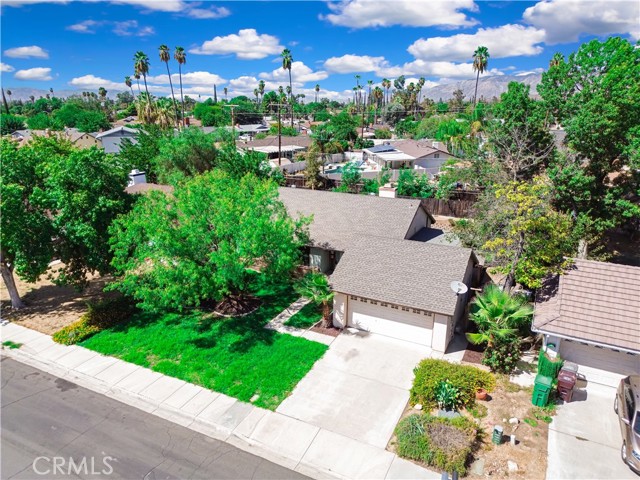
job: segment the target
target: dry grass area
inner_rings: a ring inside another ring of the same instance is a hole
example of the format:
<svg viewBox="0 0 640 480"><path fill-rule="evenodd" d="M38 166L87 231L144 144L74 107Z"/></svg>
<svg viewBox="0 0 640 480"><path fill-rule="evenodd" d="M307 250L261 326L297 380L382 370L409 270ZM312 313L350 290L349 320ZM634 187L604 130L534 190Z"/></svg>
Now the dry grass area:
<svg viewBox="0 0 640 480"><path fill-rule="evenodd" d="M488 401L477 403L487 407L487 416L480 420L480 424L486 433L474 458L484 460L483 474L474 474L472 468L469 478L483 478L487 476L498 478L544 479L546 474L547 452L548 424L542 420L535 419L532 413L533 407L531 403L531 388L524 389L502 379ZM502 425L504 435L504 442L499 446L491 443L491 436L495 425ZM508 460L516 463L518 467L517 472L508 472ZM508 439L511 434L516 436L516 446L511 445ZM515 417L521 422L515 425L509 424L508 420ZM535 426L522 421L526 418L530 419Z"/></svg>
<svg viewBox="0 0 640 480"><path fill-rule="evenodd" d="M102 291L108 279L104 277L93 276L89 278L89 286L82 293L71 287L61 287L55 285L44 276L35 283L27 283L15 277L17 287L26 307L19 310L12 310L8 292L4 284L0 282L0 295L2 318L43 333L51 335L61 328L74 322L87 310L86 303L90 301L96 301L108 295Z"/></svg>
<svg viewBox="0 0 640 480"><path fill-rule="evenodd" d="M475 452L473 460L465 478L476 479L480 478L542 480L546 479L548 424L532 415L534 407L531 403L532 388L524 388L509 382L505 378L498 379L498 385L486 401L477 401L478 409L486 408L486 416L477 420L484 432ZM497 424L503 427L503 443L498 446L491 442L493 429ZM401 418L420 412L407 406ZM387 449L395 453L396 438L395 434L390 441ZM514 472L508 470L508 460L518 465L518 470ZM516 446L510 445L510 437L513 433L516 437ZM509 424L509 419L516 417L520 422L516 425ZM473 418L471 411L463 411L462 414ZM525 417L530 419L535 426L524 422ZM484 462L484 468L477 470L473 467L477 467ZM438 414L435 410L431 414Z"/></svg>

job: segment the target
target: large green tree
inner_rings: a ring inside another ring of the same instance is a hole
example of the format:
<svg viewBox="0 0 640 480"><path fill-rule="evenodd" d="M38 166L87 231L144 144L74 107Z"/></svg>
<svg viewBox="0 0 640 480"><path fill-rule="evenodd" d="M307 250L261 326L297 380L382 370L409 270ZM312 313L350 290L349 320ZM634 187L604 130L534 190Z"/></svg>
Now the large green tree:
<svg viewBox="0 0 640 480"><path fill-rule="evenodd" d="M284 206L278 199L277 184L248 175L237 181L221 170L214 170L179 185L171 197L157 191L141 199L130 214L120 217L111 228L114 257L113 264L119 275L112 287L136 298L142 308L155 311L168 309L179 310L200 305L203 301L212 300L218 301L230 295L243 294L250 280L249 269L258 269L268 278L280 278L291 273L300 261L301 248L306 242L306 220L294 220L289 217Z"/></svg>
<svg viewBox="0 0 640 480"><path fill-rule="evenodd" d="M124 191L127 181L127 171L116 158L96 148L79 150L72 147L69 142L55 138L38 137L19 149L13 141L2 140L3 170L1 187L1 257L0 268L14 308L23 306L14 282L13 273L32 283L48 270L48 264L56 258L64 262L55 279L59 283L84 286L87 273L96 271L102 274L110 271L110 256L108 244L108 227L116 216L129 210L132 199Z"/></svg>

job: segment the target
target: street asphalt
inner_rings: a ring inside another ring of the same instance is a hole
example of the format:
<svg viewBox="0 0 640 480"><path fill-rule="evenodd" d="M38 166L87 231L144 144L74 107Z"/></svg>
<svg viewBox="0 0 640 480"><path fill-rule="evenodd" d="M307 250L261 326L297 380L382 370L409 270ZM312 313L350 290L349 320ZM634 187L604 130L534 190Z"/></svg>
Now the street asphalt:
<svg viewBox="0 0 640 480"><path fill-rule="evenodd" d="M306 477L225 443L164 420L36 369L4 357L0 360L1 406L0 442L1 452L0 477L4 480L14 479L83 478L160 480L165 479L297 479Z"/></svg>

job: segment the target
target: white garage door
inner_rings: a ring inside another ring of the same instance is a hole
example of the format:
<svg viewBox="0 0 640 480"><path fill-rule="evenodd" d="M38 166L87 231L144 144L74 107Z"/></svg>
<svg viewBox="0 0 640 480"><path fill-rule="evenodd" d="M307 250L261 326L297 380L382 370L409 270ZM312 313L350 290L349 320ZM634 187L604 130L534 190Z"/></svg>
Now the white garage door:
<svg viewBox="0 0 640 480"><path fill-rule="evenodd" d="M363 330L431 347L433 328L433 314L426 315L422 312L417 314L411 309L403 312L402 307L392 308L390 304L385 305L380 302L373 303L369 300L349 297L348 304L348 325Z"/></svg>
<svg viewBox="0 0 640 480"><path fill-rule="evenodd" d="M564 359L575 363L579 365L579 372L585 376L588 382L596 383L615 387L619 384L619 380L628 375L640 373L640 355L634 355L605 348L601 348L576 342L565 340L561 341L560 356Z"/></svg>

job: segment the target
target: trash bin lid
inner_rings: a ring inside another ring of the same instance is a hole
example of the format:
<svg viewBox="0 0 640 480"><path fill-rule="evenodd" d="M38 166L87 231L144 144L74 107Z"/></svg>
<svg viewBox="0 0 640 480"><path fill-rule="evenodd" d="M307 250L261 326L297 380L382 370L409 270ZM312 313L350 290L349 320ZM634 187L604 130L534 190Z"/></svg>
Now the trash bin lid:
<svg viewBox="0 0 640 480"><path fill-rule="evenodd" d="M553 379L549 377L545 376L541 374L538 374L535 379L535 384L544 385L544 386L548 386L550 387L552 385Z"/></svg>
<svg viewBox="0 0 640 480"><path fill-rule="evenodd" d="M576 363L565 361L562 366L561 370L569 371L577 373L578 371L578 366Z"/></svg>

